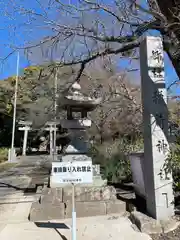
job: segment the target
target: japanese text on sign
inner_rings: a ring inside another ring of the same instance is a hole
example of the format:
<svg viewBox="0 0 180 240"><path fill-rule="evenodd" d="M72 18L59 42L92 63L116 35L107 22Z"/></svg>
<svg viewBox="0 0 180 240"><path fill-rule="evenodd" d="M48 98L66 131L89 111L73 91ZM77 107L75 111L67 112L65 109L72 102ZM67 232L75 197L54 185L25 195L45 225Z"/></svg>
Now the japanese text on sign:
<svg viewBox="0 0 180 240"><path fill-rule="evenodd" d="M80 167L76 166L78 167L72 166L74 167L56 167L54 168L54 172L90 172L92 171L91 166L84 166Z"/></svg>
<svg viewBox="0 0 180 240"><path fill-rule="evenodd" d="M54 162L52 168L52 174L53 178L56 178L56 182L63 183L92 183L93 174L93 170L92 161L74 161L70 162Z"/></svg>

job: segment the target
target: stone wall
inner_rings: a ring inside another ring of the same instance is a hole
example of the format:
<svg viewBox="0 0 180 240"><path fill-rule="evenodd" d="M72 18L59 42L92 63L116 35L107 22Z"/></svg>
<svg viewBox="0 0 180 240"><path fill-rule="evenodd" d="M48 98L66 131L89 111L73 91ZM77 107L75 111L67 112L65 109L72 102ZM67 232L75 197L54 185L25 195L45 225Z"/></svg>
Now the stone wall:
<svg viewBox="0 0 180 240"><path fill-rule="evenodd" d="M100 215L113 214L122 214L126 212L126 204L116 198L116 191L114 187L108 186L103 187L76 187L75 191L76 211L77 217L84 217ZM72 212L72 189L70 186L65 188L45 188L38 202L33 203L30 211L29 218L30 221L36 221L58 219L71 218Z"/></svg>

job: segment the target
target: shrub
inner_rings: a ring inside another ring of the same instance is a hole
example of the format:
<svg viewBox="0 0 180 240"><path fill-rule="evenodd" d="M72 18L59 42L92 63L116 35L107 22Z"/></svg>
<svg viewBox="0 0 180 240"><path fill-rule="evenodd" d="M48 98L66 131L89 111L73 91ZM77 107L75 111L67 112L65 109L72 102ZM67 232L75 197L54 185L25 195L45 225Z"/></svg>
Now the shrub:
<svg viewBox="0 0 180 240"><path fill-rule="evenodd" d="M8 160L8 149L6 148L0 148L0 163L1 163Z"/></svg>
<svg viewBox="0 0 180 240"><path fill-rule="evenodd" d="M95 164L100 164L101 166L103 178L107 179L109 181L107 182L116 183L120 183L126 181L131 181L132 176L131 178L130 162L128 158L128 153L142 149L142 140L139 140L135 142L130 142L126 140L117 140L119 141L111 142L107 142L101 145L93 145L90 151L90 154L93 160L94 165Z"/></svg>
<svg viewBox="0 0 180 240"><path fill-rule="evenodd" d="M161 174L163 170L167 175L170 171L172 173L173 177L173 183L174 191L180 191L180 136L177 136L176 139L175 143L170 145L170 151L163 167L160 174Z"/></svg>

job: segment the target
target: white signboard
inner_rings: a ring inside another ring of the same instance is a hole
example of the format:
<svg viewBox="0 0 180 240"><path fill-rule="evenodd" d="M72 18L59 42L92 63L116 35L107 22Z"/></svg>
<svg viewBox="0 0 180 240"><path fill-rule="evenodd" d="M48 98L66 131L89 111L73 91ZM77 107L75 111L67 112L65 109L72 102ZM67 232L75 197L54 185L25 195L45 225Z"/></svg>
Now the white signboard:
<svg viewBox="0 0 180 240"><path fill-rule="evenodd" d="M57 183L71 183L78 184L80 183L85 184L92 183L93 181L93 172L92 161L74 161L72 162L53 162L52 165L52 173L53 181L55 181Z"/></svg>

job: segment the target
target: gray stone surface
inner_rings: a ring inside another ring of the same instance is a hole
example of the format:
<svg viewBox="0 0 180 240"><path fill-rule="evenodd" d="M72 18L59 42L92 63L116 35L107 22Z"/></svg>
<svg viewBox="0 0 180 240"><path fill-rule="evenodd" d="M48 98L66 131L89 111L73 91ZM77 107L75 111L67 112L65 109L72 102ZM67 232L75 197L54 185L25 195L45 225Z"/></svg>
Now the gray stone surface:
<svg viewBox="0 0 180 240"><path fill-rule="evenodd" d="M89 202L76 202L76 213L77 217L88 217L93 216L106 215L106 203L102 201L91 201ZM65 218L70 218L72 215L72 205L70 201L66 203Z"/></svg>
<svg viewBox="0 0 180 240"><path fill-rule="evenodd" d="M159 234L159 233L172 231L177 228L179 224L178 223L176 220L171 218L165 221L159 221L152 218L140 212L136 211L132 212L131 212L130 216L130 220L138 227L141 232L149 234Z"/></svg>
<svg viewBox="0 0 180 240"><path fill-rule="evenodd" d="M64 219L65 215L64 216L65 210L65 204L63 203L58 203L58 205L50 204L51 203L43 204L39 204L39 202L34 202L31 207L29 216L29 220L32 221L50 220L55 219Z"/></svg>
<svg viewBox="0 0 180 240"><path fill-rule="evenodd" d="M40 202L41 204L50 203L58 205L58 204L62 202L63 198L63 192L62 188L46 188L43 192L41 198L40 197Z"/></svg>
<svg viewBox="0 0 180 240"><path fill-rule="evenodd" d="M169 153L168 134L168 120L167 97L167 92L164 77L164 68L163 51L162 40L158 37L147 36L142 42L140 48L141 77L142 101L143 110L144 140L144 182L147 204L147 212L154 218L160 220L165 220L174 215L174 211L173 200L174 200L172 186L172 175L165 172L163 167L166 159Z"/></svg>
<svg viewBox="0 0 180 240"><path fill-rule="evenodd" d="M115 200L116 198L116 189L112 186L106 186L102 188L102 200Z"/></svg>
<svg viewBox="0 0 180 240"><path fill-rule="evenodd" d="M76 201L98 201L115 200L116 198L116 191L114 187L110 186L105 186L107 187L76 187L75 190L75 197ZM71 201L72 197L72 188L70 187L66 187L68 188L63 188L63 200L64 202L69 201Z"/></svg>
<svg viewBox="0 0 180 240"><path fill-rule="evenodd" d="M114 200L116 201L110 201L106 202L106 214L117 214L115 213L120 214L124 214L126 211L126 203L118 200Z"/></svg>

